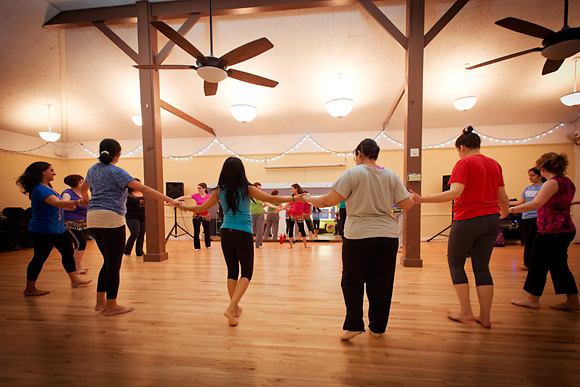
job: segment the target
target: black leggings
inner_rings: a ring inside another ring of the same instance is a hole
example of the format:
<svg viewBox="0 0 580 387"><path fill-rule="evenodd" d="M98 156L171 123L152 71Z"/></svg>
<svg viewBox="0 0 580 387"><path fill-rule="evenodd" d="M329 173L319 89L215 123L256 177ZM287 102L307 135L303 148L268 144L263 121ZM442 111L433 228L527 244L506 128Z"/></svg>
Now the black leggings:
<svg viewBox="0 0 580 387"><path fill-rule="evenodd" d="M294 225L296 221L296 223L298 227L299 232L302 237L306 237L306 233L303 220L299 220L295 221L296 220L289 219L288 224L289 229L288 234L289 239L294 237Z"/></svg>
<svg viewBox="0 0 580 387"><path fill-rule="evenodd" d="M74 259L74 251L70 240L66 232L59 234L45 234L33 232L29 232L34 242L34 252L33 257L27 268L27 280L32 281L36 281L40 273L45 262L48 258L53 248L57 249L61 255L62 259L62 265L67 273L76 272L76 267Z"/></svg>
<svg viewBox="0 0 580 387"><path fill-rule="evenodd" d="M144 254L143 249L145 234L145 219L126 219L126 223L130 231L130 235L125 245L124 250L124 255L130 255L135 243L135 251L137 256L141 256Z"/></svg>
<svg viewBox="0 0 580 387"><path fill-rule="evenodd" d="M578 290L574 277L569 268L567 263L568 257L567 250L576 233L574 232L555 234L537 233L533 246L533 250L531 256L531 266L524 285L524 290L531 294L539 297L542 296L546 281L548 271L550 272L554 288L556 294L578 294Z"/></svg>
<svg viewBox="0 0 580 387"><path fill-rule="evenodd" d="M193 217L194 235L194 249L201 249L200 234L202 224L203 225L205 246L209 248L211 246L210 225L210 221L204 219L199 217Z"/></svg>
<svg viewBox="0 0 580 387"><path fill-rule="evenodd" d="M117 297L120 279L120 271L125 243L125 225L115 228L89 228L103 257L104 261L98 277L97 292L106 292L106 299L116 299Z"/></svg>
<svg viewBox="0 0 580 387"><path fill-rule="evenodd" d="M253 237L252 233L245 232L240 230L225 228L221 228L221 245L228 271L227 278L230 279L238 280L240 268L241 266L241 276L251 280L253 274L254 258Z"/></svg>
<svg viewBox="0 0 580 387"><path fill-rule="evenodd" d="M343 267L341 285L347 312L343 327L343 329L351 331L364 331L363 310L363 303L365 288L369 304L368 314L370 330L375 333L384 333L387 325L391 303L395 273L398 244L398 238L379 237L381 238L351 239L343 238L342 257Z"/></svg>
<svg viewBox="0 0 580 387"><path fill-rule="evenodd" d="M468 254L470 254L476 283L476 286L493 285L493 281L489 268L490 257L499 231L499 214L491 214L463 220L453 220L448 242L448 262L453 285L468 283L467 277L464 266Z"/></svg>
<svg viewBox="0 0 580 387"><path fill-rule="evenodd" d="M86 236L84 230L68 229L67 228L67 233L74 247L74 250L79 251L84 251L86 248L87 241L86 240Z"/></svg>

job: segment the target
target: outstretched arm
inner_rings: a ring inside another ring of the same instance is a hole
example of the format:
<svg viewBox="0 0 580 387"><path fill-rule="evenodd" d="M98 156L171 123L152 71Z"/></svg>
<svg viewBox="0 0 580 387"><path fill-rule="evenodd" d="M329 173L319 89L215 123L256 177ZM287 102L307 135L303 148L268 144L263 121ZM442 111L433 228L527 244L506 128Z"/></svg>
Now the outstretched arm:
<svg viewBox="0 0 580 387"><path fill-rule="evenodd" d="M149 197L161 201L167 202L173 206L180 206L181 202L173 199L158 191L137 181L138 180L134 180L127 184L127 186L135 190L142 192L144 196Z"/></svg>
<svg viewBox="0 0 580 387"><path fill-rule="evenodd" d="M249 186L248 193L249 198L255 198L264 202L273 202L271 201L283 203L290 202L294 201L292 196L284 196L272 195L268 194L253 186Z"/></svg>
<svg viewBox="0 0 580 387"><path fill-rule="evenodd" d="M59 199L56 195L52 195L45 197L44 200L46 203L58 208L62 208L66 210L73 210L77 207L75 206L80 204L80 200L63 200Z"/></svg>
<svg viewBox="0 0 580 387"><path fill-rule="evenodd" d="M549 180L544 183L538 192L533 201L524 204L509 208L509 213L517 213L529 211L538 209L546 203L554 194L558 192L558 183L554 180Z"/></svg>
<svg viewBox="0 0 580 387"><path fill-rule="evenodd" d="M201 205L187 206L182 202L181 201L182 205L180 207L182 210L187 211L198 213L202 213L208 210L213 206L218 203L219 199L219 189L215 189L212 193L209 199Z"/></svg>
<svg viewBox="0 0 580 387"><path fill-rule="evenodd" d="M299 201L310 203L310 204L321 208L334 206L346 199L339 194L332 188L327 194L320 196L313 197L309 194L305 194L301 197Z"/></svg>
<svg viewBox="0 0 580 387"><path fill-rule="evenodd" d="M432 195L422 196L410 190L412 195L411 197L414 203L418 204L421 203L441 203L451 201L459 198L463 192L465 185L457 182L452 182L449 190Z"/></svg>

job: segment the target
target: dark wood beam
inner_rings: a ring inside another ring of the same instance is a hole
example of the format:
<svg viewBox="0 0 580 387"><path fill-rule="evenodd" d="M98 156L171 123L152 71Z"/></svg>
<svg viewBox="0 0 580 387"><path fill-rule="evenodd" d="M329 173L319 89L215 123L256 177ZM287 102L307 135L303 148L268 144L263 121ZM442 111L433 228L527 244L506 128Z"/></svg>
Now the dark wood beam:
<svg viewBox="0 0 580 387"><path fill-rule="evenodd" d="M407 38L388 18L371 0L358 0L359 2L367 11L404 49L407 49Z"/></svg>
<svg viewBox="0 0 580 387"><path fill-rule="evenodd" d="M388 125L389 122L397 108L405 93L406 87L407 86L405 81L404 81L397 95L395 100L392 105L390 110L384 122L383 123L383 130L385 130Z"/></svg>
<svg viewBox="0 0 580 387"><path fill-rule="evenodd" d="M177 32L182 36L185 36L193 27L201 17L200 13L195 14L191 14L188 18L182 25ZM159 53L155 59L156 65L162 64L174 48L176 44L170 39Z"/></svg>
<svg viewBox="0 0 580 387"><path fill-rule="evenodd" d="M426 47L436 36L458 13L467 3L470 0L457 0L448 10L426 34L424 40L424 46Z"/></svg>
<svg viewBox="0 0 580 387"><path fill-rule="evenodd" d="M167 111L184 120L194 125L215 136L216 135L213 129L200 121L192 117L186 113L173 106L166 102L160 99L160 107Z"/></svg>
<svg viewBox="0 0 580 387"><path fill-rule="evenodd" d="M298 0L225 0L212 3L214 16L259 13L325 7L332 7L357 4L357 0L320 0L316 1ZM89 26L96 21L105 21L109 24L114 24L136 22L137 12L136 4L102 7L64 11L60 12L55 16L44 23L44 27L51 28L72 28ZM193 13L199 13L207 17L209 13L209 5L207 0L183 0L151 3L151 16L161 20L166 20L182 18L186 18Z"/></svg>
<svg viewBox="0 0 580 387"><path fill-rule="evenodd" d="M136 63L139 63L139 54L136 52L125 42L116 34L108 27L107 27L103 21L98 22L93 22L93 25L96 27L106 36L118 47L126 54Z"/></svg>

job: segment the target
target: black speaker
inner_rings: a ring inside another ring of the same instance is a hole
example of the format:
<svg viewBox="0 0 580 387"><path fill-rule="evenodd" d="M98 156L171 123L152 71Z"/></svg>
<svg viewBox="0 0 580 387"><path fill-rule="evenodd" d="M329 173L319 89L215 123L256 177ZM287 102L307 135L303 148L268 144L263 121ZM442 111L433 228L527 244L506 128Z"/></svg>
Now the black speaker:
<svg viewBox="0 0 580 387"><path fill-rule="evenodd" d="M450 188L450 186L448 185L451 175L443 175L442 182L442 191L448 191Z"/></svg>
<svg viewBox="0 0 580 387"><path fill-rule="evenodd" d="M166 182L166 195L170 197L171 198L175 199L179 197L184 196L184 183L180 182Z"/></svg>

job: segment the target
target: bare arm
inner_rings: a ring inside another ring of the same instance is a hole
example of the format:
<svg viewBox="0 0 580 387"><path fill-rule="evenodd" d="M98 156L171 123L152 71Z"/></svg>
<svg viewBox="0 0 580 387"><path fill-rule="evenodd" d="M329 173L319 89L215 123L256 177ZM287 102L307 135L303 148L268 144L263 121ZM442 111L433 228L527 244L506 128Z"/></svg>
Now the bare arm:
<svg viewBox="0 0 580 387"><path fill-rule="evenodd" d="M413 207L414 203L411 197L407 197L407 198L401 201L396 203L398 207L399 207L405 211L408 211Z"/></svg>
<svg viewBox="0 0 580 387"><path fill-rule="evenodd" d="M81 201L75 200L63 200L59 199L56 195L52 195L45 197L44 200L46 203L58 208L62 208L66 210L74 210L79 203Z"/></svg>
<svg viewBox="0 0 580 387"><path fill-rule="evenodd" d="M545 204L554 194L558 192L558 183L554 180L549 180L544 183L538 192L533 201L520 205L510 208L509 211L511 213L517 213L535 210L539 208Z"/></svg>
<svg viewBox="0 0 580 387"><path fill-rule="evenodd" d="M174 206L179 206L182 202L177 201L154 189L141 183L136 180L132 180L127 186L135 190L142 192L144 196L152 198L161 201L167 202Z"/></svg>
<svg viewBox="0 0 580 387"><path fill-rule="evenodd" d="M451 201L457 199L462 193L466 185L457 182L453 182L450 186L450 190L442 192L432 195L425 196L421 196L412 191L410 191L412 194L412 199L414 203L441 203Z"/></svg>
<svg viewBox="0 0 580 387"><path fill-rule="evenodd" d="M525 203L525 199L522 197L516 200L509 201L509 206L515 206L520 205Z"/></svg>
<svg viewBox="0 0 580 387"><path fill-rule="evenodd" d="M175 200L179 201L183 201L188 199L192 199L191 195L183 195L185 196L181 196L175 199Z"/></svg>
<svg viewBox="0 0 580 387"><path fill-rule="evenodd" d="M255 198L264 202L269 202L273 201L283 203L291 202L294 201L292 196L285 196L271 195L264 192L253 186L249 186L248 195L251 198Z"/></svg>
<svg viewBox="0 0 580 387"><path fill-rule="evenodd" d="M339 194L332 188L327 194L320 196L313 197L309 194L305 194L305 195L299 198L299 201L310 203L312 205L321 208L334 206L346 199Z"/></svg>
<svg viewBox="0 0 580 387"><path fill-rule="evenodd" d="M187 206L184 205L180 207L183 210L198 213L202 213L208 210L213 206L218 203L219 199L219 189L215 189L212 193L209 199L202 204L201 205Z"/></svg>
<svg viewBox="0 0 580 387"><path fill-rule="evenodd" d="M504 218L508 216L509 215L509 211L510 205L509 198L505 190L505 186L502 186L498 188L498 202L500 209L500 218Z"/></svg>

